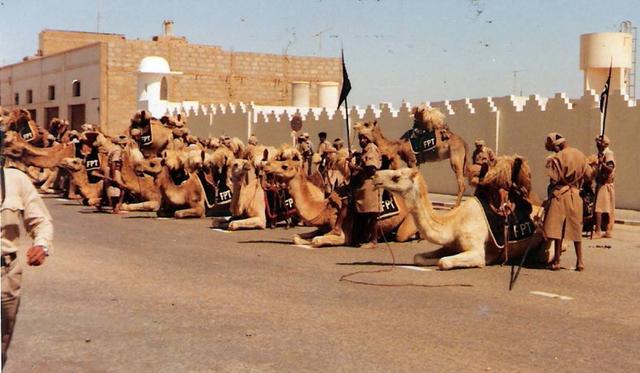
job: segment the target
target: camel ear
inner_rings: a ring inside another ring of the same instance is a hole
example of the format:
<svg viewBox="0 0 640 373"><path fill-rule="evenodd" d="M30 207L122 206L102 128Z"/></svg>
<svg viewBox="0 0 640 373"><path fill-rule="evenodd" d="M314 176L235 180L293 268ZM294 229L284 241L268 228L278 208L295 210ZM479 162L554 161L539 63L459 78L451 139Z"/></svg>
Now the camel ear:
<svg viewBox="0 0 640 373"><path fill-rule="evenodd" d="M205 152L203 149L201 152L201 158L204 163L205 160Z"/></svg>
<svg viewBox="0 0 640 373"><path fill-rule="evenodd" d="M416 178L419 174L419 170L415 168L413 168L411 169L410 178L412 179Z"/></svg>
<svg viewBox="0 0 640 373"><path fill-rule="evenodd" d="M265 148L263 154L263 159L261 160L266 161L268 160L268 156L269 152L268 149Z"/></svg>
<svg viewBox="0 0 640 373"><path fill-rule="evenodd" d="M377 120L374 120L372 124L372 126L375 126L373 127L377 126Z"/></svg>
<svg viewBox="0 0 640 373"><path fill-rule="evenodd" d="M182 121L182 115L180 114L177 115L177 120L180 121Z"/></svg>

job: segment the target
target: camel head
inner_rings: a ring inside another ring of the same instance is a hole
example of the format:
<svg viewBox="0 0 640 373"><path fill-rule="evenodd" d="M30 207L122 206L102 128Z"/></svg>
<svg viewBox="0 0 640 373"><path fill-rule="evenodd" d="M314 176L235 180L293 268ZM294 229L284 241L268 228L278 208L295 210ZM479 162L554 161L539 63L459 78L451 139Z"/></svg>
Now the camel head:
<svg viewBox="0 0 640 373"><path fill-rule="evenodd" d="M202 168L203 166L205 155L205 151L197 146L187 146L183 151L183 159L185 167L189 172L194 172Z"/></svg>
<svg viewBox="0 0 640 373"><path fill-rule="evenodd" d="M489 168L483 178L481 178L477 184L497 189L501 188L507 190L511 188L514 183L527 195L531 192L531 171L528 163L525 158L516 155L514 156L501 156L497 157L495 165ZM513 170L519 168L517 179L513 180Z"/></svg>
<svg viewBox="0 0 640 373"><path fill-rule="evenodd" d="M183 169L185 166L185 160L184 152L166 149L162 153L162 165L167 166L170 171L177 171Z"/></svg>
<svg viewBox="0 0 640 373"><path fill-rule="evenodd" d="M38 127L32 119L29 112L24 109L15 109L9 114L8 119L5 123L8 127L9 130L17 131L19 129L24 127L25 125L31 127Z"/></svg>
<svg viewBox="0 0 640 373"><path fill-rule="evenodd" d="M408 192L418 185L420 174L418 170L413 168L402 168L395 170L383 170L377 171L373 177L374 185L376 189L384 189L401 194L404 194Z"/></svg>
<svg viewBox="0 0 640 373"><path fill-rule="evenodd" d="M236 159L232 161L231 168L231 177L233 184L244 183L248 183L248 177L252 172L254 170L253 166L249 160L243 159Z"/></svg>
<svg viewBox="0 0 640 373"><path fill-rule="evenodd" d="M25 142L17 132L13 131L7 131L4 137L2 147L2 155L4 155L13 158L20 158L23 154Z"/></svg>
<svg viewBox="0 0 640 373"><path fill-rule="evenodd" d="M292 179L301 171L301 167L299 162L293 160L277 161L278 160L269 162L265 165L263 169L265 173L276 175L275 176L279 179L286 182Z"/></svg>
<svg viewBox="0 0 640 373"><path fill-rule="evenodd" d="M357 133L358 135L363 134L370 134L379 129L377 122L378 121L374 121L372 122L358 122L354 125L354 129Z"/></svg>
<svg viewBox="0 0 640 373"><path fill-rule="evenodd" d="M79 158L65 158L60 162L59 166L71 172L79 172L84 170L85 168L83 161Z"/></svg>
<svg viewBox="0 0 640 373"><path fill-rule="evenodd" d="M420 106L413 107L411 112L414 118L414 126L423 129L430 130L434 128L438 128L443 126L444 124L445 115L437 108L431 107L425 104L418 105Z"/></svg>
<svg viewBox="0 0 640 373"><path fill-rule="evenodd" d="M303 161L303 157L299 150L295 148L288 144L283 144L278 150L275 155L274 160L281 161L292 160L296 162L302 167Z"/></svg>

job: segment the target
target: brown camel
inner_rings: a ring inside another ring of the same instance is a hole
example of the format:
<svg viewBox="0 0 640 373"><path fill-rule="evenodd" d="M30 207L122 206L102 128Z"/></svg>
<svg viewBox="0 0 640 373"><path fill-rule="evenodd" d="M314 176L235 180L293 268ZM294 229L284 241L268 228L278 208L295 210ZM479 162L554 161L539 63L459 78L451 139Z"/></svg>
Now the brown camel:
<svg viewBox="0 0 640 373"><path fill-rule="evenodd" d="M17 132L9 131L6 135L3 152L9 157L17 160L27 166L33 166L43 168L53 168L59 165L64 158L68 158L75 157L76 146L74 143L58 144L52 147L44 148L35 147L22 139Z"/></svg>
<svg viewBox="0 0 640 373"><path fill-rule="evenodd" d="M157 186L153 177L143 173L141 168L136 170L136 164L142 164L149 161L145 160L137 145L134 141L130 141L125 147L122 153L122 160L121 177L124 184L122 187L139 199L143 200L143 202L135 203L131 204L123 203L120 208L124 211L158 211L161 205L162 199L162 194Z"/></svg>
<svg viewBox="0 0 640 373"><path fill-rule="evenodd" d="M157 119L152 117L149 113L144 110L136 113L131 120L131 124L129 130L129 135L141 144L141 150L145 156L157 156L167 147L174 138L172 129L166 127Z"/></svg>
<svg viewBox="0 0 640 373"><path fill-rule="evenodd" d="M400 168L396 157L392 156L397 154L411 167L415 166L414 159L418 164L424 162L437 162L449 159L451 167L455 175L458 188L456 206L460 205L465 188L465 176L467 164L468 146L460 136L447 130L443 131L445 127L444 120L445 116L436 108L432 108L425 105L421 105L413 108L412 112L414 117L414 128L430 131L435 130L436 142L434 148L416 155L413 151L409 139L404 136L402 140L394 141L386 140L376 122L370 123L366 122L356 124L354 127L358 133L372 133L374 137L374 143L382 150L383 154L388 156L391 162L390 169ZM447 133L447 139L443 139L443 132Z"/></svg>
<svg viewBox="0 0 640 373"><path fill-rule="evenodd" d="M260 179L256 176L256 172L251 161L243 159L237 159L232 162L231 171L233 186L233 198L231 204L231 212L234 220L230 222L228 228L229 230L250 229L262 229L266 228L266 217L265 194ZM236 219L243 217L245 219Z"/></svg>
<svg viewBox="0 0 640 373"><path fill-rule="evenodd" d="M65 158L60 162L60 167L69 171L74 182L79 188L81 196L87 199L88 206L93 206L100 208L102 203L103 187L104 181L102 180L96 183L89 183L86 169L83 160L79 158Z"/></svg>
<svg viewBox="0 0 640 373"><path fill-rule="evenodd" d="M324 191L319 187L313 184L302 170L298 162L291 160L287 161L271 161L265 167L265 172L274 174L279 179L287 184L288 190L295 202L299 215L306 225L317 227L318 229L305 235L294 235L294 244L309 244L309 238L313 247L330 246L338 246L352 243L351 227L353 223L353 214L350 210L341 226L337 226L338 217L342 208L349 208L342 204L347 203L334 193L328 198L324 198ZM404 242L412 238L416 234L417 229L403 201L399 196L394 194L395 199L398 209L398 213L394 215L380 220L378 225L382 233L386 235L396 231L396 242Z"/></svg>
<svg viewBox="0 0 640 373"><path fill-rule="evenodd" d="M154 175L155 183L159 190L162 196L162 207L174 212L173 215L176 218L202 218L205 212L204 192L196 174L187 172L181 156L178 152L171 150L163 150L161 162L155 162L145 167L145 172Z"/></svg>

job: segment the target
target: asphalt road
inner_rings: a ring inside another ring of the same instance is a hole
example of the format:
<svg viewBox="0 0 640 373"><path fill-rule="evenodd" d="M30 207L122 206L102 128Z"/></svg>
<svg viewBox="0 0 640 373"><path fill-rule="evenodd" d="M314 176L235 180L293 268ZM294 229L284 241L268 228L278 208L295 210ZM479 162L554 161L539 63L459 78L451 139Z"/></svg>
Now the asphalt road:
<svg viewBox="0 0 640 373"><path fill-rule="evenodd" d="M640 227L616 225L616 238L585 243L585 273L524 268L514 291L508 292L509 266L441 272L432 267L425 271L388 265L392 262L389 249L365 250L351 248L307 249L288 244L293 233L307 228L224 233L209 229L209 219L181 221L154 219L151 214L139 213L116 216L96 212L72 202L48 198L47 203L55 219L56 237L52 255L43 267L25 269L22 302L5 372L52 372L313 371L523 371L640 371L637 354L640 344ZM339 282L340 276L353 271L383 269L389 272L356 275L354 279L385 284L453 285L438 287L382 287ZM426 242L391 245L397 264L410 264L415 253L436 248ZM572 250L564 254L562 264L568 268L576 264ZM567 298L536 295L531 292L553 293ZM593 247L610 243L611 249Z"/></svg>

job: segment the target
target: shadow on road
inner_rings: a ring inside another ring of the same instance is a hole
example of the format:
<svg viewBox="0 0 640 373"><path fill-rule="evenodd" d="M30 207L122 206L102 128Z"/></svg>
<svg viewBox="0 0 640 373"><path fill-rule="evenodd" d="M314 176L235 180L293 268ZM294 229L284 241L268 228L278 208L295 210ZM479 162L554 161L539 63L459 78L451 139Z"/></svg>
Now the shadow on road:
<svg viewBox="0 0 640 373"><path fill-rule="evenodd" d="M292 243L291 241L279 240L248 240L246 241L238 241L238 243L269 243L287 245L292 245Z"/></svg>
<svg viewBox="0 0 640 373"><path fill-rule="evenodd" d="M336 265L343 266L397 266L404 266L419 267L412 263L399 263L379 262L367 261L365 262L342 262L336 263Z"/></svg>

